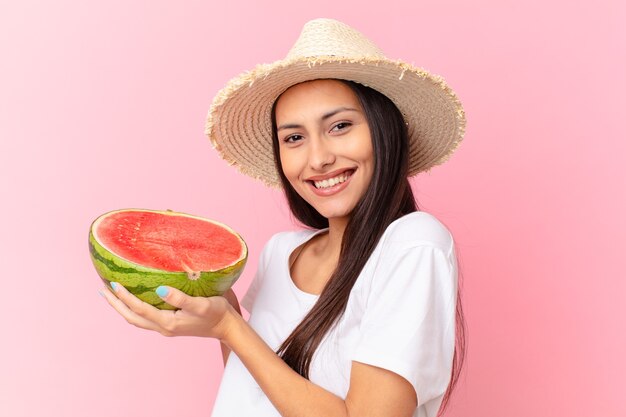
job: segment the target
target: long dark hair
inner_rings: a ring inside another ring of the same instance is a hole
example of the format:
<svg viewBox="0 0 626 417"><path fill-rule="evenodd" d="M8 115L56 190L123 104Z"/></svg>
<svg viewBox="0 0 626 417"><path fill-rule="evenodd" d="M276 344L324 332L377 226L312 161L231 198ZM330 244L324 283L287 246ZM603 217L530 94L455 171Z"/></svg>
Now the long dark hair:
<svg viewBox="0 0 626 417"><path fill-rule="evenodd" d="M351 81L339 80L349 86L356 95L364 111L370 129L374 155L374 169L370 185L353 210L343 235L338 264L314 306L282 344L277 352L288 365L308 380L312 357L324 337L344 313L351 290L363 268L387 227L395 220L418 209L408 178L408 157L409 153L407 128L401 113L389 98L373 89ZM287 200L294 217L303 224L314 229L328 228L328 220L318 212L296 192L284 175L280 159L275 110L277 99L271 112L274 159ZM457 330L457 334L451 382L442 402L441 414L447 405L449 396L458 379L465 353L464 322L459 296L457 302L457 326L461 324L461 331Z"/></svg>

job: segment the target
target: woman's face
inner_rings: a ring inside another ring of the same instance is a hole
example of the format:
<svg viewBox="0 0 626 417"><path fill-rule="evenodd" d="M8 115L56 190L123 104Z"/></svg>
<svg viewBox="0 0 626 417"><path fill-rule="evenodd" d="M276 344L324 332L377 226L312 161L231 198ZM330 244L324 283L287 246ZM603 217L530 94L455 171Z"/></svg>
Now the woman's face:
<svg viewBox="0 0 626 417"><path fill-rule="evenodd" d="M347 85L335 80L314 80L295 85L284 92L277 102L275 112L280 156L284 174L297 193L326 218L344 217L350 214L369 186L373 174L374 158L370 130L363 110L356 95Z"/></svg>

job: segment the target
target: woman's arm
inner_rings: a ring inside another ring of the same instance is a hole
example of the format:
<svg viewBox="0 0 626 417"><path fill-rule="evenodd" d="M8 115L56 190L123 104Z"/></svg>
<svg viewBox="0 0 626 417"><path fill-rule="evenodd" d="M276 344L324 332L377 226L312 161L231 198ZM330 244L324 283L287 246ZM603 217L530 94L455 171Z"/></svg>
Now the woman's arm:
<svg viewBox="0 0 626 417"><path fill-rule="evenodd" d="M353 361L351 372L350 387L345 401L341 398L304 378L293 370L280 358L240 316L231 315L222 342L231 348L240 359L281 415L285 417L411 417L417 405L417 399L413 387L407 380L388 370Z"/></svg>
<svg viewBox="0 0 626 417"><path fill-rule="evenodd" d="M241 316L241 311L237 297L233 290L229 289L223 296L235 310ZM231 351L230 349L224 342L220 341L221 348L223 361L225 367L229 355Z"/></svg>
<svg viewBox="0 0 626 417"><path fill-rule="evenodd" d="M107 300L129 323L142 328L156 331L166 336L186 335L216 338L236 354L283 417L410 417L418 404L412 385L400 376L387 370L353 361L349 391L345 400L304 378L289 367L263 340L224 297L192 297L170 287L160 287L157 292L165 302L181 309L174 312L161 310L141 301L118 284L114 286L115 295L105 288L102 292Z"/></svg>

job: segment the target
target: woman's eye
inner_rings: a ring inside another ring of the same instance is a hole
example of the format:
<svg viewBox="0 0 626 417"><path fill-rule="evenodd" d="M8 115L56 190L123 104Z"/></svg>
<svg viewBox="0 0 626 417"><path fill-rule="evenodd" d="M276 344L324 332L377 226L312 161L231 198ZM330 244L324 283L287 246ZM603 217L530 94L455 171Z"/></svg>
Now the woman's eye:
<svg viewBox="0 0 626 417"><path fill-rule="evenodd" d="M332 130L343 130L352 124L349 123L347 122L340 122L335 125ZM337 129L338 128L340 129Z"/></svg>
<svg viewBox="0 0 626 417"><path fill-rule="evenodd" d="M299 140L302 136L300 135L292 135L285 138L284 141L288 143L293 143Z"/></svg>

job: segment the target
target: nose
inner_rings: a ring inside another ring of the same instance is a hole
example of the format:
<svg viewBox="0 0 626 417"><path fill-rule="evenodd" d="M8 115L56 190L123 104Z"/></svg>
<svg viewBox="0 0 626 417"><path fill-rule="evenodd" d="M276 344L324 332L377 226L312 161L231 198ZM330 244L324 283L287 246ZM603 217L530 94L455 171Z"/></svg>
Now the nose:
<svg viewBox="0 0 626 417"><path fill-rule="evenodd" d="M314 170L319 171L323 170L325 166L333 164L335 161L335 156L325 138L318 136L311 140L311 144L309 150L309 163L310 167Z"/></svg>

